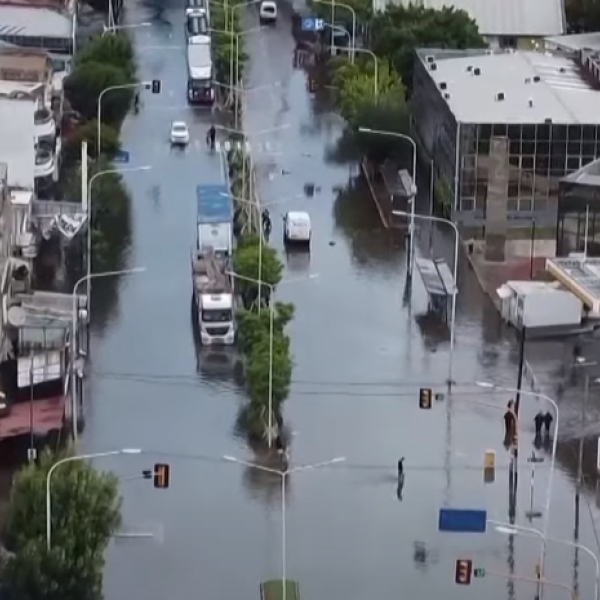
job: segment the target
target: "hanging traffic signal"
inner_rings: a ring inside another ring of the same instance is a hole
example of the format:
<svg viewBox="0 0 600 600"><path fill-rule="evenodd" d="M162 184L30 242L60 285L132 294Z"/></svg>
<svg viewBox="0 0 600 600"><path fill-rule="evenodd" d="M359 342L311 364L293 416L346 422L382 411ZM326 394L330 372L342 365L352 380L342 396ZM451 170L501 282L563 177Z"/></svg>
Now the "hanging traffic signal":
<svg viewBox="0 0 600 600"><path fill-rule="evenodd" d="M455 583L461 585L468 585L471 583L472 571L472 561L470 560L458 559L460 560L456 560L455 573Z"/></svg>
<svg viewBox="0 0 600 600"><path fill-rule="evenodd" d="M484 483L494 483L495 479L495 470L496 454L494 450L486 450L484 457Z"/></svg>
<svg viewBox="0 0 600 600"><path fill-rule="evenodd" d="M422 409L432 409L432 392L431 388L421 388L419 396L419 407Z"/></svg>
<svg viewBox="0 0 600 600"><path fill-rule="evenodd" d="M161 81L159 80L152 80L151 90L153 94L160 94L161 90Z"/></svg>
<svg viewBox="0 0 600 600"><path fill-rule="evenodd" d="M154 465L154 488L165 489L169 488L170 478L170 465L168 464L158 463Z"/></svg>

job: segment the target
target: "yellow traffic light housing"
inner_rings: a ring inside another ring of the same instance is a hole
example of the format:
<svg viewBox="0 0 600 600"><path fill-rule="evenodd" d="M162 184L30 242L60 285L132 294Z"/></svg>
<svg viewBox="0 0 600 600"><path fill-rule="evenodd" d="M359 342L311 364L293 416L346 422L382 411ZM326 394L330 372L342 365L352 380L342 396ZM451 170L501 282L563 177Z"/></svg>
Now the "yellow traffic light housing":
<svg viewBox="0 0 600 600"><path fill-rule="evenodd" d="M496 454L494 450L486 450L484 457L484 483L494 483L495 479L495 472Z"/></svg>
<svg viewBox="0 0 600 600"><path fill-rule="evenodd" d="M419 407L422 409L432 409L432 392L431 388L421 388L419 396Z"/></svg>
<svg viewBox="0 0 600 600"><path fill-rule="evenodd" d="M170 465L163 463L158 463L154 465L154 487L160 489L168 489L170 482Z"/></svg>
<svg viewBox="0 0 600 600"><path fill-rule="evenodd" d="M460 560L456 560L455 573L455 580L456 584L463 585L469 585L471 582L473 566L472 564L472 560L458 559Z"/></svg>

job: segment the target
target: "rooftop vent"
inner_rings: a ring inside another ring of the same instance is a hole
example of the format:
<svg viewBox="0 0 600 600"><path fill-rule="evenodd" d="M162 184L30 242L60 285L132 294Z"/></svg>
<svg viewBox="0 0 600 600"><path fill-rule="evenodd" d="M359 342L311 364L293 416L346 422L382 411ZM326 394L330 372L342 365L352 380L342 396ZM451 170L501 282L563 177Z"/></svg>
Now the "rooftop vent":
<svg viewBox="0 0 600 600"><path fill-rule="evenodd" d="M467 73L468 72L472 72L473 71L473 67L472 65L468 65L466 68Z"/></svg>
<svg viewBox="0 0 600 600"><path fill-rule="evenodd" d="M524 83L527 84L531 84L532 79L528 77L524 79Z"/></svg>
<svg viewBox="0 0 600 600"><path fill-rule="evenodd" d="M560 73L566 73L566 71L567 71L565 67L560 67L559 70Z"/></svg>
<svg viewBox="0 0 600 600"><path fill-rule="evenodd" d="M532 98L529 98L528 101L528 105L531 109L534 105L534 102Z"/></svg>
<svg viewBox="0 0 600 600"><path fill-rule="evenodd" d="M476 76L480 76L481 74L481 69L479 68L474 68L473 70L473 74Z"/></svg>
<svg viewBox="0 0 600 600"><path fill-rule="evenodd" d="M494 50L490 49L486 49L486 50L485 54L488 55L492 55L494 54Z"/></svg>
<svg viewBox="0 0 600 600"><path fill-rule="evenodd" d="M533 82L535 83L539 83L541 80L540 76L534 76L533 78Z"/></svg>
<svg viewBox="0 0 600 600"><path fill-rule="evenodd" d="M446 90L447 88L447 83L445 82L440 82L439 86L441 90Z"/></svg>
<svg viewBox="0 0 600 600"><path fill-rule="evenodd" d="M498 92L495 97L496 101L504 101L505 97L505 94L502 92Z"/></svg>
<svg viewBox="0 0 600 600"><path fill-rule="evenodd" d="M424 58L426 58L426 62L431 63L435 62L435 57L432 55L428 55Z"/></svg>
<svg viewBox="0 0 600 600"><path fill-rule="evenodd" d="M451 96L450 93L444 93L444 99L449 100Z"/></svg>
<svg viewBox="0 0 600 600"><path fill-rule="evenodd" d="M552 124L552 119L550 118L546 118L544 121L545 124L550 124L548 125Z"/></svg>
<svg viewBox="0 0 600 600"><path fill-rule="evenodd" d="M433 62L429 64L429 69L432 71L436 71L437 69L437 64L434 62Z"/></svg>

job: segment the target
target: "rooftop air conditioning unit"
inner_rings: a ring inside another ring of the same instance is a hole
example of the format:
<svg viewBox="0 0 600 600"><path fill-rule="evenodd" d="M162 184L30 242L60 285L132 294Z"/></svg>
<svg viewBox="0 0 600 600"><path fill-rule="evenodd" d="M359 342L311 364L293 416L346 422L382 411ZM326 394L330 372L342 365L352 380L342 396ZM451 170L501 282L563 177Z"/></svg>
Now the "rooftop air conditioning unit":
<svg viewBox="0 0 600 600"><path fill-rule="evenodd" d="M526 84L530 84L532 80L530 80L532 79L528 77L524 79L524 83Z"/></svg>
<svg viewBox="0 0 600 600"><path fill-rule="evenodd" d="M528 101L528 105L531 109L534 105L534 102L532 98L529 98Z"/></svg>
<svg viewBox="0 0 600 600"><path fill-rule="evenodd" d="M449 100L451 96L450 93L444 93L444 99Z"/></svg>
<svg viewBox="0 0 600 600"><path fill-rule="evenodd" d="M426 58L426 62L431 63L435 62L435 57L432 55L428 55L424 58Z"/></svg>
<svg viewBox="0 0 600 600"><path fill-rule="evenodd" d="M437 65L434 61L433 63L430 63L429 67L431 71L436 71L437 69Z"/></svg>
<svg viewBox="0 0 600 600"><path fill-rule="evenodd" d="M535 83L539 83L541 80L540 76L537 76L537 75L533 77L533 82Z"/></svg>
<svg viewBox="0 0 600 600"><path fill-rule="evenodd" d="M548 125L552 124L552 119L550 118L546 118L544 121L545 124L550 124Z"/></svg>
<svg viewBox="0 0 600 600"><path fill-rule="evenodd" d="M445 82L440 82L439 86L441 90L446 90L447 88L447 83Z"/></svg>
<svg viewBox="0 0 600 600"><path fill-rule="evenodd" d="M467 73L468 72L472 72L473 71L473 67L472 65L468 65L466 68Z"/></svg>
<svg viewBox="0 0 600 600"><path fill-rule="evenodd" d="M473 74L476 76L480 76L481 75L481 71L480 68L474 68L473 70Z"/></svg>
<svg viewBox="0 0 600 600"><path fill-rule="evenodd" d="M502 92L498 92L495 97L496 101L503 101L505 98L505 94Z"/></svg>
<svg viewBox="0 0 600 600"><path fill-rule="evenodd" d="M560 73L566 73L566 68L564 67L560 67L559 70Z"/></svg>

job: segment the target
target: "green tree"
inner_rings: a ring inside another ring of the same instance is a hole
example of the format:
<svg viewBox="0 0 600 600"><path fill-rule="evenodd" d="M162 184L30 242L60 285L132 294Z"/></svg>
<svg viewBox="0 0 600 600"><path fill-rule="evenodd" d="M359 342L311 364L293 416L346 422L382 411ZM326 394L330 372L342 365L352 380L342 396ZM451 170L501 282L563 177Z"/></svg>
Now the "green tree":
<svg viewBox="0 0 600 600"><path fill-rule="evenodd" d="M133 80L135 75L136 67L134 51L130 38L126 35L118 32L113 34L101 36L95 36L89 39L83 46L76 55L75 66L78 67L90 63L101 63L105 65L110 65L122 70Z"/></svg>
<svg viewBox="0 0 600 600"><path fill-rule="evenodd" d="M122 69L109 64L98 62L89 61L75 68L71 74L66 78L64 86L66 96L72 108L82 114L86 119L91 120L97 117L98 99L103 90L109 87L125 85L132 82L131 77ZM104 94L102 101L102 121L115 126L119 126L128 112L131 103L132 95L132 89L117 89Z"/></svg>
<svg viewBox="0 0 600 600"><path fill-rule="evenodd" d="M486 47L485 41L481 36L476 23L467 12L450 7L439 9L426 8L419 4L410 3L406 6L402 5L390 5L385 12L377 14L372 20L370 29L372 33L371 47L377 55L387 58L399 73L403 82L410 87L412 80L412 72L415 48L426 47L452 49L481 48Z"/></svg>
<svg viewBox="0 0 600 600"><path fill-rule="evenodd" d="M357 26L368 21L373 16L373 4L372 0L348 0L343 3L354 9L356 16ZM335 8L334 19L336 24L340 24L346 27L350 34L353 18L352 12L338 4ZM313 13L327 22L331 22L332 18L332 5L309 0L308 4L312 9ZM327 40L330 36L330 32L324 32Z"/></svg>
<svg viewBox="0 0 600 600"><path fill-rule="evenodd" d="M234 252L233 263L234 272L242 276L235 281L237 291L242 296L246 307L257 296L258 286L254 283L243 278L258 280L260 275L261 280L269 286L276 286L281 280L283 272L283 264L277 254L276 250L264 243L262 247L262 263L260 273L259 268L260 245L257 237L252 236L238 241L238 246ZM263 293L267 296L268 290L263 289Z"/></svg>
<svg viewBox="0 0 600 600"><path fill-rule="evenodd" d="M121 521L117 479L114 475L98 471L88 462L77 460L60 466L53 472L51 489L52 507L52 546L49 552L46 546L46 480L49 469L58 460L73 453L55 455L46 451L37 463L31 463L21 469L14 479L5 525L5 538L7 546L14 554L4 570L3 577L12 597L27 600L100 600L102 596L102 582L105 550L111 537L120 525Z"/></svg>
<svg viewBox="0 0 600 600"><path fill-rule="evenodd" d="M270 309L263 309L259 312L255 310L239 310L236 316L238 328L240 347L245 354L250 354L255 346L266 339L268 339L270 327ZM294 312L294 308L293 304L276 302L274 306L273 321L273 326L275 334L283 334L285 328L293 318Z"/></svg>
<svg viewBox="0 0 600 600"><path fill-rule="evenodd" d="M81 143L85 140L88 144L88 154L91 158L96 159L97 145L97 121L94 119L89 121L77 128L65 143L63 151L63 160L68 164L73 164L79 161L81 156ZM112 158L121 147L118 131L112 127L106 124L101 124L101 151L107 158Z"/></svg>
<svg viewBox="0 0 600 600"><path fill-rule="evenodd" d="M116 174L108 174L96 178L93 184L90 197L92 238L92 270L96 272L112 270L120 268L124 252L129 242L131 229L130 200L129 195L120 175ZM63 188L65 200L70 201L79 201L81 193L81 174L80 167L69 170L64 178ZM89 179L96 173L113 167L104 157L101 160L90 165Z"/></svg>
<svg viewBox="0 0 600 600"><path fill-rule="evenodd" d="M595 0L567 0L565 4L567 22L569 27L569 33L597 32L600 28L600 4Z"/></svg>

